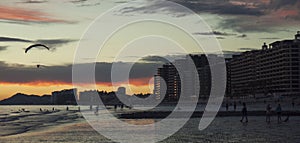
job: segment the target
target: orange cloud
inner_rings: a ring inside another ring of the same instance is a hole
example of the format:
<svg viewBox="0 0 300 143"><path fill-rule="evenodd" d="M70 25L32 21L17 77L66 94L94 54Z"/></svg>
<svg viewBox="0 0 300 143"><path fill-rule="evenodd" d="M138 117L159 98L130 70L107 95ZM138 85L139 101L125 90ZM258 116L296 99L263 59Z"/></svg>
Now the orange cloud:
<svg viewBox="0 0 300 143"><path fill-rule="evenodd" d="M63 85L64 86L72 86L73 84L68 82L56 81L41 81L23 82L1 82L0 80L0 85L11 84L19 85L30 86L51 86L55 85L59 86ZM129 84L136 86L145 86L149 84L149 82L150 78L142 78L138 79L130 79ZM112 83L110 82L97 82L96 84L101 86L112 86ZM125 83L127 82L116 82L118 83L114 83L114 85L120 85ZM84 85L91 85L87 83L82 83L81 85L80 83L76 85L86 86Z"/></svg>
<svg viewBox="0 0 300 143"><path fill-rule="evenodd" d="M149 83L149 82L151 78L150 76L150 78L146 78L134 79L130 79L129 83L132 85L139 86L146 86L150 84L151 84L153 83Z"/></svg>
<svg viewBox="0 0 300 143"><path fill-rule="evenodd" d="M27 86L54 86L52 85L63 86L61 85L66 86L66 85L71 86L72 84L73 83L69 83L58 81L36 81L28 82L20 83L14 82L16 83L8 82L1 82L0 80L0 85L12 85Z"/></svg>
<svg viewBox="0 0 300 143"><path fill-rule="evenodd" d="M0 5L0 19L7 20L16 21L31 22L35 22L52 23L68 23L67 21L53 18L50 18L50 16L48 14L38 11L24 9L15 7L3 6Z"/></svg>

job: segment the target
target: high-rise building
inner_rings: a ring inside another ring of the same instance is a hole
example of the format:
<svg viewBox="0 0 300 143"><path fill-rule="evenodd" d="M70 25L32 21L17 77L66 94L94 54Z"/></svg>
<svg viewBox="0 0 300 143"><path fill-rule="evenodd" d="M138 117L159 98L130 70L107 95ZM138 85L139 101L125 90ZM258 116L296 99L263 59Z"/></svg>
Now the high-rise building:
<svg viewBox="0 0 300 143"><path fill-rule="evenodd" d="M278 96L285 95L300 95L300 32L297 32L294 39L289 40L277 41L272 43L268 45L265 42L261 50L256 50L244 52L239 55L235 56L228 62L231 74L231 79L230 83L232 96L246 96L251 95L255 96L268 95Z"/></svg>
<svg viewBox="0 0 300 143"><path fill-rule="evenodd" d="M161 68L158 68L157 73L154 78L154 93L157 97L159 99L164 97L164 101L177 101L180 97L180 95L184 95L186 97L194 98L198 93L200 97L208 97L210 93L211 81L211 76L209 64L206 55L187 55L187 57L183 59L178 59L171 63L164 64Z"/></svg>
<svg viewBox="0 0 300 143"><path fill-rule="evenodd" d="M155 75L155 93L154 91L155 95L159 98L163 98L161 97L165 96L164 100L169 101L174 101L179 99L180 92L181 86L179 81L180 81L179 75L174 65L170 63L163 65L163 67L162 68L158 68L157 73L157 75Z"/></svg>

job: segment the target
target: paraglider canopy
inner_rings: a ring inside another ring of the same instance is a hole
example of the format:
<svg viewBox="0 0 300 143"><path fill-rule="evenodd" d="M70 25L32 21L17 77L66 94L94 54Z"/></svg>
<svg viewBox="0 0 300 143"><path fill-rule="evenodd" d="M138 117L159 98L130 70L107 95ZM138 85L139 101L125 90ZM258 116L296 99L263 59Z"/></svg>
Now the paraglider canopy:
<svg viewBox="0 0 300 143"><path fill-rule="evenodd" d="M44 48L48 50L50 50L50 48L45 45L41 44L35 44L33 45L32 45L25 49L25 53L26 53L33 48L43 47ZM37 64L37 68L40 68L42 66L39 64Z"/></svg>
<svg viewBox="0 0 300 143"><path fill-rule="evenodd" d="M35 44L33 45L32 45L25 49L25 53L26 53L31 49L37 47L44 47L45 49L50 50L50 48L45 45L41 44Z"/></svg>

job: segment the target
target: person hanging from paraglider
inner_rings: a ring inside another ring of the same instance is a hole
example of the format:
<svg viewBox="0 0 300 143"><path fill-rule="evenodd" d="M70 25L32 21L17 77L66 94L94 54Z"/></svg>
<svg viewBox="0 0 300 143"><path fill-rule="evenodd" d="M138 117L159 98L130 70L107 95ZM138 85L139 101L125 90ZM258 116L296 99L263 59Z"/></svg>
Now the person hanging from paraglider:
<svg viewBox="0 0 300 143"><path fill-rule="evenodd" d="M50 48L45 45L41 44L36 44L32 45L26 48L25 50L25 54L29 53L27 52L29 51L33 48L43 47L44 48L48 50L50 50ZM41 64L37 64L36 67L39 68L41 67Z"/></svg>

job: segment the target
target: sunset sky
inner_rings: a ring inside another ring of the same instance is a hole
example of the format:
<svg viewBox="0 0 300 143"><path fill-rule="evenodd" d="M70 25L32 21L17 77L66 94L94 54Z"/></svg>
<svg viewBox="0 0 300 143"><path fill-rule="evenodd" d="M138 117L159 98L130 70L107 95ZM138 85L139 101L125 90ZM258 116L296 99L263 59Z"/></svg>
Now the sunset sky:
<svg viewBox="0 0 300 143"><path fill-rule="evenodd" d="M108 10L118 5L127 3L126 1L118 0L0 0L0 100L19 92L27 94L39 94L37 95L49 94L53 91L68 88L72 88L72 65L76 48L83 34L94 19ZM198 31L196 26L193 28L195 37L205 35L210 36L214 34L220 43L224 53L229 54L254 49L259 49L264 42L269 43L277 40L293 38L295 33L300 30L300 1L294 0L183 0L171 0L192 10L199 15L206 21L213 31L209 33ZM155 72L155 69L163 63L156 61L158 58L150 54L133 67L137 70L131 76L132 92L152 92L149 85L149 80ZM124 10L116 11L116 16L142 16L146 13L155 14L162 17L171 14L179 19L183 19L188 16L178 9L168 8L168 6L149 1L145 5L128 7ZM99 90L112 90L110 81L107 76L115 57L113 56L116 51L112 48L105 51L105 56L98 59L96 71L101 74L96 76L97 86ZM135 43L133 46L140 48L141 50L148 49L154 46L172 48L172 44L162 42L154 43L148 40L148 43ZM25 55L24 49L34 43L40 43L45 44L50 47L50 51L37 49L34 49ZM116 40L112 40L110 47L124 46L121 41ZM35 64L41 64L48 67L37 69ZM135 55L129 55L123 64L130 61L130 57ZM177 53L172 52L167 55L158 55L161 56L171 56ZM107 26L111 25L110 21L104 21ZM140 54L137 50L135 54ZM191 23L192 26L197 24Z"/></svg>

